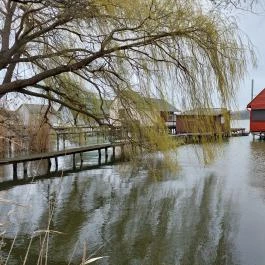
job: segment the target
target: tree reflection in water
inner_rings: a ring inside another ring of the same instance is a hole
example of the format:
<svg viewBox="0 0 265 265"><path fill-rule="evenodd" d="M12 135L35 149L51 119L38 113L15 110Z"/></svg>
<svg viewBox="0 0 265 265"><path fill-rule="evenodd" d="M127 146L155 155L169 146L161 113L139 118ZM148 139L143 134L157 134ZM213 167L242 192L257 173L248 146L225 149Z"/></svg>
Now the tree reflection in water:
<svg viewBox="0 0 265 265"><path fill-rule="evenodd" d="M193 264L237 264L233 252L234 247L232 226L236 227L237 217L231 213L232 202L222 197L224 186L221 179L201 168L192 167L174 174L164 171L160 163L153 163L152 171L155 169L157 178L152 178L147 169L139 167L138 170L128 164L123 164L127 169L120 171L119 165L107 166L100 169L79 172L61 178L41 180L34 184L16 187L6 191L6 198L11 198L22 203L27 202L31 207L22 210L17 205L7 206L1 206L1 217L4 212L11 223L6 234L4 253L6 256L11 246L14 235L18 231L18 238L11 256L10 264L20 264L25 255L31 234L38 229L45 229L50 215L49 206L55 207L50 229L60 231L65 234L50 234L49 241L49 264L67 264L72 256L72 264L80 264L83 253L84 242L86 242L87 257L93 253L97 256L108 256L97 264L178 264L182 265ZM39 237L35 237L29 255L29 264L36 264L40 249ZM11 207L16 214L7 215Z"/></svg>

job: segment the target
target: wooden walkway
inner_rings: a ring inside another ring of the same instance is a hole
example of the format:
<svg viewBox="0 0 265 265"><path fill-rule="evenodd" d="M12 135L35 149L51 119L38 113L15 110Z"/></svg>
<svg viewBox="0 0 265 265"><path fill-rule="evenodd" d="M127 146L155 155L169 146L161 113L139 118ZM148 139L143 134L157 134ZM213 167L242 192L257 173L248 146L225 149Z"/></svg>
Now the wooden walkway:
<svg viewBox="0 0 265 265"><path fill-rule="evenodd" d="M248 133L245 128L231 128L231 136L247 136L249 135L249 131Z"/></svg>
<svg viewBox="0 0 265 265"><path fill-rule="evenodd" d="M184 141L184 143L199 143L203 140L207 140L219 139L219 137L225 138L229 136L227 133L219 133L207 132L201 133L202 132L198 133L178 133L174 135L170 135L173 136L171 137L178 138Z"/></svg>
<svg viewBox="0 0 265 265"><path fill-rule="evenodd" d="M18 186L33 183L38 180L42 180L47 179L60 177L74 173L80 172L86 170L91 170L100 168L102 166L115 164L116 161L108 161L106 162L101 163L103 164L85 165L81 168L79 167L75 169L72 168L68 169L63 169L56 171L52 171L47 174L30 177L21 178L14 180L9 180L1 181L0 184L0 191L9 189Z"/></svg>
<svg viewBox="0 0 265 265"><path fill-rule="evenodd" d="M249 132L247 132L246 133L245 128L231 128L230 131L230 133L221 132L221 133L208 132L200 133L178 133L174 135L171 135L171 136L182 139L186 142L185 143L199 142L203 139L201 138L208 139L216 139L220 137L224 138L232 136L248 136L249 134Z"/></svg>
<svg viewBox="0 0 265 265"><path fill-rule="evenodd" d="M55 160L55 164L56 172L58 169L58 157L69 155L73 155L73 168L75 169L76 165L75 160L75 156L76 154L80 154L81 162L81 166L83 162L83 158L82 154L85 152L98 151L98 157L99 165L101 162L101 150L105 150L105 161L107 161L108 155L108 149L111 148L113 149L113 158L115 158L115 147L120 146L122 146L126 143L122 142L118 142L120 143L114 143L100 144L80 147L62 150L60 151L55 151L43 153L33 154L11 158L8 158L0 159L0 166L3 165L12 164L13 166L13 179L16 180L17 178L17 164L19 163L23 163L24 177L27 176L27 172L28 162L33 161L35 161L47 159L48 163L48 172L50 172L51 164L51 159L54 158Z"/></svg>

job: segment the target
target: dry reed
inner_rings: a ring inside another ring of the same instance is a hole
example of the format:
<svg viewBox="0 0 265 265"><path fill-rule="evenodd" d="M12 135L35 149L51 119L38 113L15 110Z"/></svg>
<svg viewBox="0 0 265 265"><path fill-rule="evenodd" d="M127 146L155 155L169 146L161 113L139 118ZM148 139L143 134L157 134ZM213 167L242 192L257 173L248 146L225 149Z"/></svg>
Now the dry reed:
<svg viewBox="0 0 265 265"><path fill-rule="evenodd" d="M47 123L37 122L31 121L27 129L28 141L28 150L32 152L44 152L48 151L50 142L50 131L51 131L50 127Z"/></svg>

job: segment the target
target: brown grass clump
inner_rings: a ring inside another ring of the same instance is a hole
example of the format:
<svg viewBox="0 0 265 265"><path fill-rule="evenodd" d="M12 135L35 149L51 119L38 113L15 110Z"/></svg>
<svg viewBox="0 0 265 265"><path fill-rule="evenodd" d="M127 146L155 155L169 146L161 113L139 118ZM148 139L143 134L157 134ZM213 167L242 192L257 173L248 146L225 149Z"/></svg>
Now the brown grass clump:
<svg viewBox="0 0 265 265"><path fill-rule="evenodd" d="M29 137L28 142L28 150L32 152L44 152L48 151L49 147L50 139L50 129L51 131L49 124L45 123L37 122L31 122L29 125L28 129L27 127L27 132Z"/></svg>
<svg viewBox="0 0 265 265"><path fill-rule="evenodd" d="M4 127L2 126L0 126L0 136L1 134L0 141L0 154L2 157L5 152L6 140L5 136L7 132L6 131Z"/></svg>

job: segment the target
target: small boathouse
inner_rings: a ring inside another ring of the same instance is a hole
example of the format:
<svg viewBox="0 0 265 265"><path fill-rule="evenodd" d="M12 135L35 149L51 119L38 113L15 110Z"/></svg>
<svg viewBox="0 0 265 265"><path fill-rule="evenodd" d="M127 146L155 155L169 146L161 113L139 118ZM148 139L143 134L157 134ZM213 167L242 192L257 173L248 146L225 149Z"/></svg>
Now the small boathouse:
<svg viewBox="0 0 265 265"><path fill-rule="evenodd" d="M250 112L250 132L252 132L254 134L264 134L265 132L265 87L247 106L247 108Z"/></svg>
<svg viewBox="0 0 265 265"><path fill-rule="evenodd" d="M225 108L204 108L202 109L197 109L183 112L177 116L176 121L176 134L190 133L205 134L205 133L210 134L221 134L227 137L230 133L230 112Z"/></svg>

